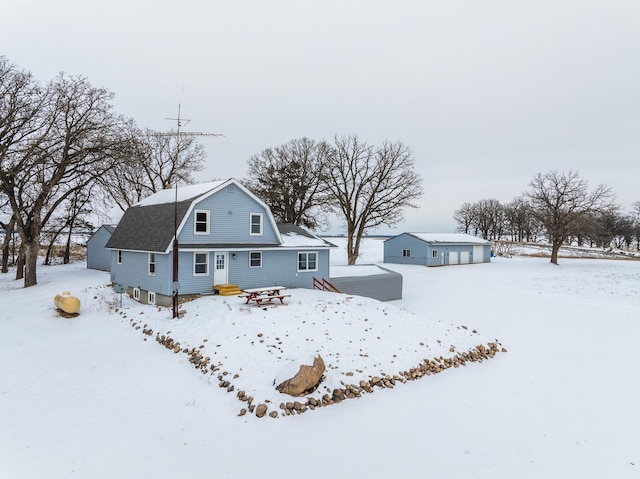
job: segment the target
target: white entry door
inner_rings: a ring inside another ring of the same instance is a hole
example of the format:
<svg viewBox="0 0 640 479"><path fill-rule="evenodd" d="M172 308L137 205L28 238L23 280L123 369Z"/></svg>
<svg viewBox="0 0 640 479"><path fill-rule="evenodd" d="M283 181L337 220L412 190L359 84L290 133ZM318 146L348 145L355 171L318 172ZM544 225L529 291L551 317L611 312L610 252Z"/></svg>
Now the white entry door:
<svg viewBox="0 0 640 479"><path fill-rule="evenodd" d="M214 285L221 284L228 284L228 252L214 252L214 270L213 283Z"/></svg>

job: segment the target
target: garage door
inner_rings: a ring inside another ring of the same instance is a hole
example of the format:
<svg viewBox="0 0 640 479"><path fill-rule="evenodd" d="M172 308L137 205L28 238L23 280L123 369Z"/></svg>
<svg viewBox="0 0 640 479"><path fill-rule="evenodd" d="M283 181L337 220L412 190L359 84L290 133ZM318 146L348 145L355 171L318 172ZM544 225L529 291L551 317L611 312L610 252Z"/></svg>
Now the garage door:
<svg viewBox="0 0 640 479"><path fill-rule="evenodd" d="M463 264L468 264L470 261L470 252L468 251L464 251L460 252L460 263Z"/></svg>
<svg viewBox="0 0 640 479"><path fill-rule="evenodd" d="M475 263L479 263L484 262L484 247L482 246L474 246L473 249L473 262Z"/></svg>
<svg viewBox="0 0 640 479"><path fill-rule="evenodd" d="M449 253L449 263L450 265L459 264L458 253L457 251L452 251L450 252Z"/></svg>

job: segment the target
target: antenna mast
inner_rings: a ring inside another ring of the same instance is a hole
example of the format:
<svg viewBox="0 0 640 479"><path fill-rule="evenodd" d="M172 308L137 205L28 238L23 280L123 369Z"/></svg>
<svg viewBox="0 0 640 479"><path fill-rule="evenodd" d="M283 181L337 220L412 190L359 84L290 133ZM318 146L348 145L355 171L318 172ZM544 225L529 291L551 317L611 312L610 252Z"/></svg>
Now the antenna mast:
<svg viewBox="0 0 640 479"><path fill-rule="evenodd" d="M178 318L179 303L178 299L180 286L179 281L179 245L177 237L178 215L177 209L178 199L178 189L177 180L175 180L174 215L174 233L172 255L172 318ZM183 120L187 125L191 120L181 118L181 106L179 103L177 118L164 118L168 120L176 121L177 127L175 132L164 132L154 133L154 136L176 136L176 165L179 165L180 143L180 139L181 135L186 136L224 136L223 134L215 133L189 132L180 132Z"/></svg>

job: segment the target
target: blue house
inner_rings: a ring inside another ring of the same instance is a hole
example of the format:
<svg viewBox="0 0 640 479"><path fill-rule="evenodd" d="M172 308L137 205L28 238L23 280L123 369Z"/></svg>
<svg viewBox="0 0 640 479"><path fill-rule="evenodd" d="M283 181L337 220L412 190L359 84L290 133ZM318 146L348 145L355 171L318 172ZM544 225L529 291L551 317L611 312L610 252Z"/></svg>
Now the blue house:
<svg viewBox="0 0 640 479"><path fill-rule="evenodd" d="M115 226L109 225L102 225L97 229L87 241L87 268L105 271L109 271L111 263L111 252L105 247L108 241L115 230Z"/></svg>
<svg viewBox="0 0 640 479"><path fill-rule="evenodd" d="M429 266L438 266L490 262L491 254L491 242L468 234L424 233L403 233L384 241L384 263L415 264Z"/></svg>
<svg viewBox="0 0 640 479"><path fill-rule="evenodd" d="M143 302L167 306L172 305L173 279L173 238L176 229L179 247L178 254L178 292L181 297L212 293L213 289L220 290L223 285L236 285L243 289L275 285L290 287L313 288L313 277L329 278L329 254L332 244L294 225L277 225L268 206L233 178L204 184L184 186L159 192L128 208L106 245L111 252L111 279L113 283L124 286L133 297Z"/></svg>

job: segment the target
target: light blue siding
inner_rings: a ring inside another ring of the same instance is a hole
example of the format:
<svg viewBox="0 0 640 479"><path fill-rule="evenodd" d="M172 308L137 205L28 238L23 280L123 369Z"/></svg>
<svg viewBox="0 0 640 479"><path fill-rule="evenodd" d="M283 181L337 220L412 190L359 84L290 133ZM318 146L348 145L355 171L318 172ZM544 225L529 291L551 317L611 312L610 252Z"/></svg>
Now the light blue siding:
<svg viewBox="0 0 640 479"><path fill-rule="evenodd" d="M227 270L229 283L238 285L242 289L276 284L291 288L313 288L313 277L329 278L329 248L303 248L299 249L281 246L278 231L268 208L237 184L232 183L191 206L179 233L178 281L180 285L180 295L213 293L215 253L223 252L228 254ZM141 301L145 301L147 291L156 293L156 303L160 305L171 304L173 276L173 253L170 245L167 253L155 253L156 270L154 275L148 275L148 251L122 251L122 263L118 265L118 250L110 250L111 281L129 288L139 288L141 292ZM298 251L313 252L317 253L317 271L298 271ZM209 230L207 234L194 234L195 216L197 211L207 211L209 215ZM208 259L207 275L194 275L194 252L206 254ZM251 214L262 214L262 235L251 234ZM249 267L249 256L251 251L261 251L263 264L259 267ZM172 222L163 226L173 231L174 226Z"/></svg>
<svg viewBox="0 0 640 479"><path fill-rule="evenodd" d="M194 205L184 223L179 235L179 243L184 244L208 243L271 244L278 245L278 237L273 225L270 220L270 212L257 201L236 186L231 184ZM195 211L209 211L209 234L194 234ZM263 222L262 229L263 235L250 235L250 223L251 213L262 214Z"/></svg>
<svg viewBox="0 0 640 479"><path fill-rule="evenodd" d="M290 287L313 288L313 277L329 279L329 250L299 249L287 249L280 250L262 250L262 267L256 268L249 267L249 251L242 251L236 252L236 259L230 258L229 282L238 285L242 288L248 288L275 285ZM299 251L317 251L317 271L297 271L297 260Z"/></svg>
<svg viewBox="0 0 640 479"><path fill-rule="evenodd" d="M384 241L384 263L409 264L413 264L429 266L439 266L457 264L461 264L461 259L463 254L467 254L468 264L482 262L490 262L491 252L491 247L490 243L484 244L472 244L434 243L430 243L407 233L404 233ZM474 246L481 246L482 250L482 257L479 259L474 257ZM410 256L403 256L403 251L410 251Z"/></svg>
<svg viewBox="0 0 640 479"><path fill-rule="evenodd" d="M384 241L384 263L428 265L435 265L440 259L431 257L432 252L427 243L413 236L406 234L402 234ZM406 257L402 254L403 250L410 250L410 255Z"/></svg>
<svg viewBox="0 0 640 479"><path fill-rule="evenodd" d="M122 251L122 264L117 264L118 251L114 249L111 253L112 257L111 266L111 279L114 283L118 283L128 287L137 288L162 294L171 294L171 277L172 269L170 261L171 255L156 253L156 271L155 275L148 275L148 253L144 252L140 252Z"/></svg>
<svg viewBox="0 0 640 479"><path fill-rule="evenodd" d="M87 268L106 271L110 271L111 261L111 252L104 247L111 236L111 232L104 226L101 226L89 239L87 242Z"/></svg>

